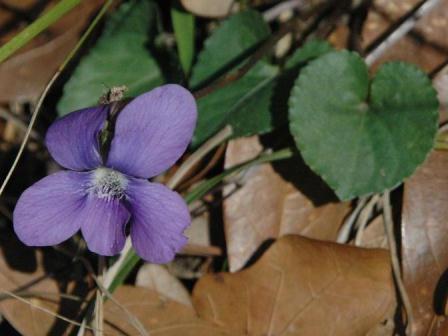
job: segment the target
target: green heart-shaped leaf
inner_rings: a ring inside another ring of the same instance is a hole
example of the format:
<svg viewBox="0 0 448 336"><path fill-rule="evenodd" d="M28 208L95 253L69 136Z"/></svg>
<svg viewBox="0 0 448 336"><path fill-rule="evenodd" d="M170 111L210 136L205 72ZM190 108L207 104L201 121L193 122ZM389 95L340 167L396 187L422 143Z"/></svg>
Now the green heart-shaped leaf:
<svg viewBox="0 0 448 336"><path fill-rule="evenodd" d="M163 83L162 73L156 61L152 56L146 45L153 37L147 32L153 29L156 23L157 7L154 1L145 1L133 0L122 4L119 9L110 16L106 22L105 27L99 39L86 56L83 57L70 79L65 85L63 95L58 104L58 111L61 116L77 109L97 104L100 97L111 87L123 85L127 86L126 96L133 97L145 92Z"/></svg>
<svg viewBox="0 0 448 336"><path fill-rule="evenodd" d="M400 62L389 63L382 66L370 84L367 66L359 55L345 51L329 53L314 61L304 68L296 82L290 100L289 114L291 131L305 161L317 173L333 188L340 199L347 199L393 188L413 173L424 160L433 146L438 120L438 103L435 91L426 75L414 66Z"/></svg>

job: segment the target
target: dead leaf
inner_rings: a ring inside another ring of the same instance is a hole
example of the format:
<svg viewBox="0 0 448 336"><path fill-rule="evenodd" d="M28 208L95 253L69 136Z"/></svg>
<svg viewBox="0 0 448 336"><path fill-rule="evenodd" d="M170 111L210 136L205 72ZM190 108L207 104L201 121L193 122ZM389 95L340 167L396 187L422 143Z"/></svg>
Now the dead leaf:
<svg viewBox="0 0 448 336"><path fill-rule="evenodd" d="M168 299L151 290L139 287L121 286L114 292L114 298L124 307L136 317L151 335L170 336L217 336L230 335L219 327L207 321L200 319L192 308ZM123 310L110 300L105 303L105 335L139 335L136 329L124 313Z"/></svg>
<svg viewBox="0 0 448 336"><path fill-rule="evenodd" d="M43 256L41 252L21 246L17 243L11 243L8 238L8 242L2 242L0 257L0 293L3 297L2 291L15 291L19 289L29 292L41 292L55 295L51 297L40 298L36 297L24 297L38 305L54 311L58 311L59 297L59 289L56 281L49 277L42 279L46 275L43 264ZM18 331L24 335L36 336L47 335L52 328L55 321L55 318L13 298L9 298L0 301L0 312L9 323Z"/></svg>
<svg viewBox="0 0 448 336"><path fill-rule="evenodd" d="M34 101L41 93L45 85L77 42L80 33L88 21L95 10L98 9L102 1L98 0L92 1L85 1L71 11L47 30L32 41L23 49L0 65L0 102L19 101ZM13 34L8 34L8 38L12 38L16 32ZM4 36L1 41L6 42Z"/></svg>
<svg viewBox="0 0 448 336"><path fill-rule="evenodd" d="M364 335L374 326L383 321L394 302L394 293L388 253L383 250L363 249L334 243L318 241L292 235L279 238L261 258L257 263L245 270L233 274L227 273L208 275L199 280L193 292L193 304L202 318L221 326L235 335L330 335L337 336Z"/></svg>
<svg viewBox="0 0 448 336"><path fill-rule="evenodd" d="M385 234L384 228L383 215L379 215L372 220L364 230L362 236L362 241L360 246L367 248L379 248L388 249L388 245L387 238Z"/></svg>
<svg viewBox="0 0 448 336"><path fill-rule="evenodd" d="M231 8L235 1L233 0L180 0L185 9L196 15L211 18L219 18L224 17L230 14Z"/></svg>
<svg viewBox="0 0 448 336"><path fill-rule="evenodd" d="M448 209L448 151L433 151L427 161L405 185L402 215L402 242L403 274L405 285L409 294L413 310L415 335L430 335L430 329L436 314L444 314L447 292L448 247L446 240Z"/></svg>
<svg viewBox="0 0 448 336"><path fill-rule="evenodd" d="M191 299L190 295L182 283L167 270L164 266L155 264L144 264L137 273L136 282L136 286L144 287L155 291L160 294L165 296L169 299L178 302L187 306L192 307Z"/></svg>
<svg viewBox="0 0 448 336"><path fill-rule="evenodd" d="M448 55L448 43L446 39L446 28L448 21L448 0L441 0L439 4L427 15L420 20L412 31L399 40L397 44L391 46L372 67L375 68L386 61L395 60L400 60L410 62L418 65L428 72L434 69L445 60ZM370 10L364 27L363 36L363 44L365 48L368 45L382 34L394 23L421 1L418 0L375 0L373 3L373 9Z"/></svg>
<svg viewBox="0 0 448 336"><path fill-rule="evenodd" d="M247 172L244 185L224 201L224 215L225 231L230 271L235 271L243 267L248 260L264 241L287 234L300 234L307 237L325 240L336 240L338 230L349 210L349 203L329 203L319 206L315 206L312 201L282 176L269 164L264 164L252 168ZM262 147L257 137L250 137L231 141L227 147L225 166L230 167L255 157L262 151ZM309 178L304 176L298 176L302 179ZM224 191L229 192L231 186ZM318 186L312 187L319 191Z"/></svg>

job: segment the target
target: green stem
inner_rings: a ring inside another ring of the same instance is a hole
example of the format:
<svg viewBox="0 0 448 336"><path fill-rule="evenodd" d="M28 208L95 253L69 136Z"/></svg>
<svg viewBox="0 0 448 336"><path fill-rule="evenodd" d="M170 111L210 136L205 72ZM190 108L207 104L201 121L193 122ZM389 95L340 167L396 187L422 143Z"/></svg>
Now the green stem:
<svg viewBox="0 0 448 336"><path fill-rule="evenodd" d="M240 172L255 165L291 158L294 154L292 150L288 148L271 153L264 153L254 159L248 161L231 168L212 178L203 182L184 197L185 201L189 204L196 200L200 199L227 177ZM117 273L115 278L112 281L108 289L112 293L118 286L122 284L129 274L133 269L140 259L136 254L134 250L131 249L126 256L125 260L121 268Z"/></svg>
<svg viewBox="0 0 448 336"><path fill-rule="evenodd" d="M50 26L75 7L80 4L81 0L62 0L47 12L36 20L4 45L0 49L0 64L4 61L10 56L44 30Z"/></svg>

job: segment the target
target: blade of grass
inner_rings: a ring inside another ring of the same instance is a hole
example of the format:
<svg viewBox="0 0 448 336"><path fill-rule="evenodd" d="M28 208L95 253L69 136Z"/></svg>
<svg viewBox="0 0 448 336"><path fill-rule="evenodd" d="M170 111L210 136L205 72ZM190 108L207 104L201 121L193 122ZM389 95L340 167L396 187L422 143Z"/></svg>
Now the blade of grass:
<svg viewBox="0 0 448 336"><path fill-rule="evenodd" d="M171 8L171 16L180 62L185 75L189 74L192 64L194 56L194 45L195 23L195 19L193 15L189 13L182 9L180 4L178 0L173 0Z"/></svg>
<svg viewBox="0 0 448 336"><path fill-rule="evenodd" d="M62 17L68 12L80 4L81 0L62 0L40 17L9 41L0 48L0 64L40 33Z"/></svg>

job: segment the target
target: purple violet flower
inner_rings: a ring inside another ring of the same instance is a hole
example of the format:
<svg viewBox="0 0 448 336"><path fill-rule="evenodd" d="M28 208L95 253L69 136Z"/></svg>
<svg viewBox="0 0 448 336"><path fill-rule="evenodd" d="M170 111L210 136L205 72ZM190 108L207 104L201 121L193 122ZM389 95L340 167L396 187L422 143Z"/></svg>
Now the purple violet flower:
<svg viewBox="0 0 448 336"><path fill-rule="evenodd" d="M97 254L109 256L119 253L124 247L126 226L130 225L130 236L137 254L145 260L154 263L163 263L171 261L175 254L188 242L182 231L191 223L188 207L179 194L160 184L148 182L148 178L158 175L174 164L185 151L192 137L197 117L196 103L190 92L180 86L171 84L154 89L133 99L118 115L107 158L104 163L100 154L99 134L107 119L110 107L106 105L78 110L54 122L47 131L46 145L53 158L62 166L70 170L57 172L42 179L27 189L18 200L13 217L14 229L21 241L30 246L47 246L59 244L72 236L80 229L89 249Z"/></svg>

